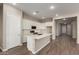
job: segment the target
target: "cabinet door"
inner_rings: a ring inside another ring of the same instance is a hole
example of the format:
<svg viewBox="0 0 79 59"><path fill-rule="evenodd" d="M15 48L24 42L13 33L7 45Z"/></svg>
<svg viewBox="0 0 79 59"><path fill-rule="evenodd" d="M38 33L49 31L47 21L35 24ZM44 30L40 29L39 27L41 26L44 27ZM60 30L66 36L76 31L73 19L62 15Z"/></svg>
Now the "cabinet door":
<svg viewBox="0 0 79 59"><path fill-rule="evenodd" d="M8 49L11 48L15 47L21 44L21 19L20 15L13 13L14 14L7 15L6 20L7 20L6 23L6 44Z"/></svg>

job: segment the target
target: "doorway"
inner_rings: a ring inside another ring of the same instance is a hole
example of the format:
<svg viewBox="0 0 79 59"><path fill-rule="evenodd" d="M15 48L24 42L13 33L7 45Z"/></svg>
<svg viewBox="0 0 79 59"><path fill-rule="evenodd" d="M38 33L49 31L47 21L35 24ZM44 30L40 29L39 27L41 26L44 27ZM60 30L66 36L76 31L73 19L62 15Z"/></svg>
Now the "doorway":
<svg viewBox="0 0 79 59"><path fill-rule="evenodd" d="M56 37L60 36L64 34L65 35L67 35L74 39L77 39L77 17L67 17L69 18L56 19Z"/></svg>
<svg viewBox="0 0 79 59"><path fill-rule="evenodd" d="M61 32L62 34L66 34L67 31L66 24L61 24Z"/></svg>

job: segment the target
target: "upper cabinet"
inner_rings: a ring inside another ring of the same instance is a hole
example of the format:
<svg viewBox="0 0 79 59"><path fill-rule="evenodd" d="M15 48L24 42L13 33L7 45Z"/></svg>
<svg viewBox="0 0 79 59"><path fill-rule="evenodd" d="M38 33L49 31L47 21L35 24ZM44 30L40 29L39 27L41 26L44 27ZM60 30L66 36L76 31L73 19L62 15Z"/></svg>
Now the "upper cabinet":
<svg viewBox="0 0 79 59"><path fill-rule="evenodd" d="M52 26L53 23L51 22L47 22L43 24L46 26Z"/></svg>
<svg viewBox="0 0 79 59"><path fill-rule="evenodd" d="M23 29L31 29L32 26L36 26L37 31L38 30L41 29L45 29L45 25L44 27L43 23L41 23L34 21L27 19L23 19L22 23L23 25L22 24Z"/></svg>

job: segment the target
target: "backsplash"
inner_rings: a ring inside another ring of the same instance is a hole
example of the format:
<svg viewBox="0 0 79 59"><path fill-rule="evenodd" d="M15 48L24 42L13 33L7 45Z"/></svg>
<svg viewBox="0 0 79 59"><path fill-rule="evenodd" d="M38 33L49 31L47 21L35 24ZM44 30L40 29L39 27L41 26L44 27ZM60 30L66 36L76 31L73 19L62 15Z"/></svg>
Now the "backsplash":
<svg viewBox="0 0 79 59"><path fill-rule="evenodd" d="M46 29L42 29L34 30L29 30L27 29L22 31L23 35L28 35L33 34L29 32L31 31L34 31L40 34L48 33L47 32L47 30Z"/></svg>

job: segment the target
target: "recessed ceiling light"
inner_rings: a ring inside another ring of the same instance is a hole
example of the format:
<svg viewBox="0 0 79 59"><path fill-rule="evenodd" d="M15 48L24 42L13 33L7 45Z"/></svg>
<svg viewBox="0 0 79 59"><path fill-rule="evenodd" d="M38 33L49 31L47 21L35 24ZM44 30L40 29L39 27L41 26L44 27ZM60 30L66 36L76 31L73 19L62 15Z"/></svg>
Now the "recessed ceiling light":
<svg viewBox="0 0 79 59"><path fill-rule="evenodd" d="M40 12L38 11L34 11L33 14L34 15L38 14Z"/></svg>
<svg viewBox="0 0 79 59"><path fill-rule="evenodd" d="M58 14L55 15L58 16Z"/></svg>
<svg viewBox="0 0 79 59"><path fill-rule="evenodd" d="M55 7L54 6L50 6L50 10L53 10Z"/></svg>
<svg viewBox="0 0 79 59"><path fill-rule="evenodd" d="M14 5L16 5L16 3L11 3Z"/></svg>
<svg viewBox="0 0 79 59"><path fill-rule="evenodd" d="M34 12L33 11L33 15L36 15L38 13Z"/></svg>

